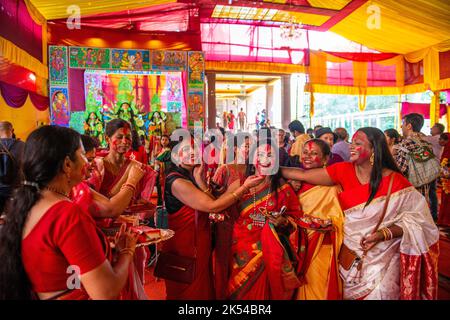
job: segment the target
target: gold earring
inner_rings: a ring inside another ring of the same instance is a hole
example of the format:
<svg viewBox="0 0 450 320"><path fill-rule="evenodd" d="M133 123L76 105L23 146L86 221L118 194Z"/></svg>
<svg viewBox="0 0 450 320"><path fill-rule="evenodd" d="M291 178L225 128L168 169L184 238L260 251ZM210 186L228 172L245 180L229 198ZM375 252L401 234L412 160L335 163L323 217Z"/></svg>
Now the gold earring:
<svg viewBox="0 0 450 320"><path fill-rule="evenodd" d="M374 154L373 152L370 158L370 163L373 167L374 163Z"/></svg>
<svg viewBox="0 0 450 320"><path fill-rule="evenodd" d="M326 168L327 167L327 163L325 162L324 161L323 168Z"/></svg>

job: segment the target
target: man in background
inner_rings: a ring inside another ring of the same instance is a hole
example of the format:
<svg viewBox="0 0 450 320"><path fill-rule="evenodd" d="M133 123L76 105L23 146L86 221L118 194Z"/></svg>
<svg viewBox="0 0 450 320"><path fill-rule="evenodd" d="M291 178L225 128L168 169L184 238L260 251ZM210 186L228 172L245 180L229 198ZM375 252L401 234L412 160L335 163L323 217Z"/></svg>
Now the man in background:
<svg viewBox="0 0 450 320"><path fill-rule="evenodd" d="M337 136L337 142L333 145L332 150L331 148L332 153L337 154L342 157L343 161L349 161L350 159L350 145L348 142L348 138L349 136L347 130L344 128L336 128L334 132Z"/></svg>
<svg viewBox="0 0 450 320"><path fill-rule="evenodd" d="M445 130L445 125L437 123L430 129L431 136L424 137L424 140L428 142L432 145L433 151L436 157L440 160L442 152L443 147L439 144L439 140L440 136ZM430 205L430 209L433 219L437 220L438 216L438 200L436 191L437 187L437 180L434 180L430 186L429 195Z"/></svg>
<svg viewBox="0 0 450 320"><path fill-rule="evenodd" d="M21 181L21 174L20 170L23 152L25 143L17 139L13 138L14 129L11 123L7 121L0 121L0 212L3 212L6 202L10 198L12 191Z"/></svg>

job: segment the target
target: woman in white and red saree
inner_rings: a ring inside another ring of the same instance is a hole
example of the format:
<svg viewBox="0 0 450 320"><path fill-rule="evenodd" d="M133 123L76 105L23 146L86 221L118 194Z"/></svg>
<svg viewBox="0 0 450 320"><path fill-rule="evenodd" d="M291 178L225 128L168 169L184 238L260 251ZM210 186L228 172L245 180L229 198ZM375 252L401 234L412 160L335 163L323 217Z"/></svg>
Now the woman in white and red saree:
<svg viewBox="0 0 450 320"><path fill-rule="evenodd" d="M437 269L439 232L433 221L425 199L400 173L390 153L383 133L377 128L361 128L353 136L351 150L351 163L339 163L325 169L305 170L291 168L283 170L283 174L289 178L315 184L329 185L340 184L343 190L338 197L345 215L344 230L344 244L341 250L339 271L344 283L344 299L380 299L384 300L401 299L437 299L438 273ZM389 186L392 176L393 181L390 200L379 230L373 231L381 217Z"/></svg>

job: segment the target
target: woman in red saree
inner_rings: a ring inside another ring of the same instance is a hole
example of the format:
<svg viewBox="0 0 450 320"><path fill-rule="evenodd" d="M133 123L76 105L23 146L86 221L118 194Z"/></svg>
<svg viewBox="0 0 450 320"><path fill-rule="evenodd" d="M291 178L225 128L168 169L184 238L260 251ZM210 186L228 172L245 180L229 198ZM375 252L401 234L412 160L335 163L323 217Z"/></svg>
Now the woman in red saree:
<svg viewBox="0 0 450 320"><path fill-rule="evenodd" d="M215 221L214 226L215 244L214 251L214 279L216 294L216 299L225 300L227 296L227 288L230 275L230 270L229 265L230 261L232 236L235 221L240 215L236 204L228 208L225 212L221 214L223 219ZM218 188L217 192L220 194L230 189L232 190L241 185L245 182L250 146L250 137L246 134L242 134L238 133L234 140L234 163L224 164L218 168L212 180L212 185Z"/></svg>
<svg viewBox="0 0 450 320"><path fill-rule="evenodd" d="M298 186L299 182L292 180L293 188L297 190L300 204L304 215L298 225L299 229L302 230L307 240L305 244L306 248L303 253L305 257L300 272L303 279L302 284L298 290L296 299L301 300L334 300L342 298L342 284L338 272L338 255L343 239L343 228L344 216L338 200L338 194L340 190L338 186L316 186L305 182ZM303 147L301 160L304 170L326 167L331 153L329 145L321 139L310 139Z"/></svg>
<svg viewBox="0 0 450 320"><path fill-rule="evenodd" d="M344 299L392 300L401 299L437 299L438 275L437 269L439 232L431 216L426 200L400 173L387 145L383 132L375 128L360 128L352 138L350 162L339 163L323 169L303 170L295 168L283 168L283 175L288 178L319 185L340 185L343 190L339 195L340 203L345 215L344 230L344 243L341 250L339 271L344 285L343 289ZM385 216L378 231L373 231L382 214L391 179L393 179L391 196ZM354 261L348 264L343 261Z"/></svg>
<svg viewBox="0 0 450 320"><path fill-rule="evenodd" d="M140 164L136 164L132 165L124 188L123 186L119 192L110 199L91 188L89 182L96 171L96 167L94 163L95 153L95 144L91 136L82 135L81 138L88 164L85 180L72 188L70 196L73 202L77 204L86 212L92 216L100 227L106 222L110 222L111 218L116 218L121 215L128 206L133 197L137 185L145 173ZM138 281L140 277L133 263L129 270L129 280L120 295L120 299L129 300L147 300L148 298L145 292L142 281ZM143 259L145 252L140 248L136 250L137 258L136 265L142 264Z"/></svg>
<svg viewBox="0 0 450 320"><path fill-rule="evenodd" d="M236 300L289 300L293 298L295 290L300 284L295 268L298 261L290 234L296 229L296 221L301 215L301 211L297 196L290 185L282 181L277 162L278 155L270 139L259 141L254 159L255 166L251 165L247 167L247 175L255 169L258 176L263 177L263 182L251 190L238 204L239 216L234 224L230 260L230 278L228 284L228 298Z"/></svg>
<svg viewBox="0 0 450 320"><path fill-rule="evenodd" d="M439 140L440 145L444 147L444 149L441 158L442 171L441 180L442 187L441 200L440 208L438 218L438 224L442 226L450 226L450 133L443 133Z"/></svg>
<svg viewBox="0 0 450 320"><path fill-rule="evenodd" d="M204 181L203 172L203 166L196 166L200 162L198 154L193 150L200 150L191 146L191 142L184 140L174 148L176 164L173 165L166 178L166 185L164 198L169 216L168 220L169 228L175 231L175 236L163 244L162 251L173 254L186 257L196 257L196 265L195 278L192 283L188 284L165 279L167 299L172 300L207 300L214 299L214 290L211 259L211 233L208 213L219 213L237 201L251 187L260 183L261 179L256 177L249 177L243 185L232 191L226 193L214 200Z"/></svg>
<svg viewBox="0 0 450 320"><path fill-rule="evenodd" d="M13 200L8 204L6 221L1 234L0 256L2 260L0 267L0 299L113 299L118 297L127 279L129 266L133 257L137 236L122 228L118 235L116 246L120 255L115 262L110 262L107 243L103 237L99 237L95 224L91 217L69 199L68 195L72 187L81 182L85 175L86 161L79 134L72 129L55 126L43 126L31 133L26 142L23 158L23 170L25 182L16 189Z"/></svg>
<svg viewBox="0 0 450 320"><path fill-rule="evenodd" d="M143 204L151 207L150 200L156 180L157 173L147 165L141 163L135 160L131 160L125 156L131 146L132 139L131 126L127 121L120 119L114 119L107 123L105 130L106 140L109 145L109 154L102 159L97 159L96 164L100 171L102 178L99 192L108 198L112 198L120 192L122 188L126 184L133 166L141 166L146 172L144 176L136 186L134 193L132 204ZM141 247L136 250L135 264L139 274L140 279L143 285L144 279L144 275L147 258L149 257L149 249L146 247Z"/></svg>

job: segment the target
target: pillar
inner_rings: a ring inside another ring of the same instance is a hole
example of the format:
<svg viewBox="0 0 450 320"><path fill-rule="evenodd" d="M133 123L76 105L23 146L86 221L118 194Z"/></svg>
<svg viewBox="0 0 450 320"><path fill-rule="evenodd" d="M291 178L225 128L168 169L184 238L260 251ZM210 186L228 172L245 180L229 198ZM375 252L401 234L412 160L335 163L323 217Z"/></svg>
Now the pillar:
<svg viewBox="0 0 450 320"><path fill-rule="evenodd" d="M282 128L287 129L289 124L291 121L291 83L290 81L291 75L283 75L281 79L281 107L282 105L281 112L281 120Z"/></svg>
<svg viewBox="0 0 450 320"><path fill-rule="evenodd" d="M216 76L215 72L208 72L206 73L207 81L207 102L208 108L207 123L207 127L210 128L215 128L216 126L216 101L215 94Z"/></svg>

